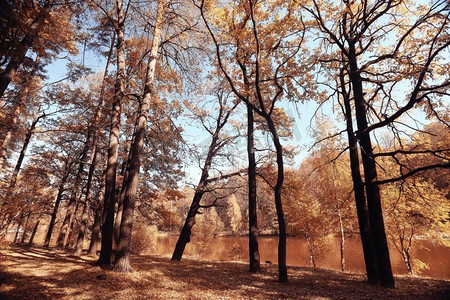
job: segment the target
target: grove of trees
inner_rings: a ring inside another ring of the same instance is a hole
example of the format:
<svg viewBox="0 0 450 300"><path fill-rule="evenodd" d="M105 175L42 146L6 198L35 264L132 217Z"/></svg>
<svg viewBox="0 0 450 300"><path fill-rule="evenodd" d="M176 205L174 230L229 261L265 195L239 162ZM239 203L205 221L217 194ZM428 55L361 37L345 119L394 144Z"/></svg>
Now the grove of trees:
<svg viewBox="0 0 450 300"><path fill-rule="evenodd" d="M258 238L260 234L278 235L278 281L287 283L286 236L301 236L307 243L311 266L315 266L326 243L332 236L339 239L342 272L346 270L345 249L347 237L360 237L367 277L369 283L393 288L395 284L389 251L398 251L411 275L427 266L411 254L416 238L431 238L446 245L450 227L450 100L450 4L447 0L419 1L397 0L324 1L267 0L216 1L212 0L74 0L0 0L0 237L19 243L35 244L37 232L42 232L42 246L64 249L81 255L88 246L88 254L99 259L97 265L110 266L117 272L129 272L134 235L143 236L143 225L155 225L159 230L179 235L171 260L180 260L191 237L203 236L201 243L208 243L208 237L220 234L249 236L249 272L261 272ZM307 124L310 139L295 141L294 125ZM66 76L55 80L51 75L63 60L66 64ZM307 108L315 112L312 120L302 120ZM300 158L301 147L310 150ZM92 69L92 60L102 65Z"/></svg>

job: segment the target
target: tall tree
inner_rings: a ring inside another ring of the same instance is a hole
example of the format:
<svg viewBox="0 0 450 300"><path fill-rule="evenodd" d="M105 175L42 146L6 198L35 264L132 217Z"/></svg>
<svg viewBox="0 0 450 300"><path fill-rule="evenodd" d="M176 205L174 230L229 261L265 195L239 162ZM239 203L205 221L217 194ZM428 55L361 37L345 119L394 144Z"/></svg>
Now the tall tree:
<svg viewBox="0 0 450 300"><path fill-rule="evenodd" d="M250 272L258 272L261 270L260 263L260 258L258 244L258 234L257 211L257 197L256 174L256 162L254 140L254 119L252 107L247 106L247 138L248 166L248 204L249 226L249 268Z"/></svg>
<svg viewBox="0 0 450 300"><path fill-rule="evenodd" d="M119 243L116 252L114 266L114 270L122 272L127 272L131 271L131 267L129 263L129 258L131 247L131 239L133 223L133 217L139 182L139 178L141 159L143 149L144 139L147 133L147 128L148 116L152 100L155 100L154 96L155 92L153 88L153 82L155 77L156 65L158 57L158 50L160 45L162 28L164 23L164 10L166 5L165 0L158 0L158 5L156 13L156 20L154 26L153 38L149 56L145 84L144 91L139 109L139 115L136 124L133 143L131 147L130 156L130 160L127 165L127 170L128 174L125 190L125 194L123 206L123 213L121 222Z"/></svg>
<svg viewBox="0 0 450 300"><path fill-rule="evenodd" d="M109 138L105 183L104 207L103 214L102 239L100 255L98 262L99 265L108 265L112 263L113 253L114 211L116 195L116 175L118 151L119 142L120 124L122 105L122 101L124 97L125 89L125 70L126 66L125 61L125 28L126 10L123 0L116 0L116 12L117 18L114 24L114 29L116 33L117 42L116 47L116 76L114 98L112 108L111 124Z"/></svg>
<svg viewBox="0 0 450 300"><path fill-rule="evenodd" d="M217 5L211 1L202 1L198 4L203 20L214 43L219 66L235 95L258 115L264 119L268 130L271 134L276 154L276 160L278 172L277 180L274 186L274 194L279 233L278 257L279 277L279 282L287 282L286 249L286 227L282 205L281 193L284 179L283 148L280 139L280 127L286 126L286 118L283 110L275 107L283 97L284 93L293 98L299 96L298 87L293 79L300 74L293 71L295 63L294 57L299 53L302 43L302 32L293 25L300 21L300 17L295 11L296 4L291 2L281 4L275 1L265 3L250 0L237 2L228 6ZM272 10L277 13L267 13ZM284 14L277 14L283 10Z"/></svg>
<svg viewBox="0 0 450 300"><path fill-rule="evenodd" d="M63 194L65 190L65 186L68 178L71 173L74 161L70 159L70 156L67 156L64 162L64 168L62 177L59 179L59 183L58 192L55 201L53 209L44 242L44 247L49 247L54 227L56 223L56 220L60 205L63 198Z"/></svg>
<svg viewBox="0 0 450 300"><path fill-rule="evenodd" d="M337 6L331 3L320 1L311 1L310 6L303 5L304 9L309 12L324 38L323 43L328 45L320 50L328 53L321 62L328 69L333 69L338 65L344 69L344 83L353 105L347 105L346 118L355 122L357 126L355 137L359 144L364 176L364 184L367 206L371 245L365 245L374 250L369 259L376 259L367 269L369 281L389 287L395 286L390 263L389 252L385 234L377 168L374 157L373 140L373 130L387 126L393 127L402 115L424 99L441 98L443 89L448 86L448 79L436 83L426 82L430 78L425 75L432 70L437 70L435 62L444 49L448 48L449 43L442 40L448 25L448 13L443 5L435 4L426 9L422 6L410 7L406 1L363 1L359 3L344 1ZM411 82L413 89L403 104L399 105L397 92L405 92L397 83L400 81ZM410 60L405 57L425 57L423 61ZM381 43L386 36L392 37L392 43ZM419 32L423 30L431 33L425 37ZM360 185L363 179L356 179L355 184ZM362 202L362 198L356 196L357 201ZM363 187L355 188L355 193ZM437 26L430 25L437 21ZM394 134L399 132L394 128ZM339 74L335 69L334 75ZM354 155L352 161L356 162Z"/></svg>

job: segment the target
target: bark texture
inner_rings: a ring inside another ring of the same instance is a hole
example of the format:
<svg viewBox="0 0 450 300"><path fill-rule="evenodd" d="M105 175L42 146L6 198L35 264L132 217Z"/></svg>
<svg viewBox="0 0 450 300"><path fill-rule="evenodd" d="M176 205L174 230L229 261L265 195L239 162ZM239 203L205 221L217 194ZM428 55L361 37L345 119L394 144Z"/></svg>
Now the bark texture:
<svg viewBox="0 0 450 300"><path fill-rule="evenodd" d="M361 149L360 149L363 165L367 200L367 204L369 215L370 230L373 238L374 249L376 257L378 274L379 274L378 283L387 287L395 287L395 283L392 271L384 224L379 186L373 183L377 181L377 175L376 164L373 155L373 149L369 132L365 130L368 128L367 117L367 110L364 98L361 75L358 70L355 46L350 43L349 51L350 79L352 83L355 105L356 119L359 132L363 132L358 136Z"/></svg>
<svg viewBox="0 0 450 300"><path fill-rule="evenodd" d="M57 215L62 198L64 191L64 186L70 174L70 166L68 162L66 162L66 167L64 172L64 176L62 177L59 185L58 192L49 224L47 232L44 243L44 247L49 247L52 235L56 220Z"/></svg>
<svg viewBox="0 0 450 300"><path fill-rule="evenodd" d="M121 111L122 107L122 101L124 96L125 66L125 13L123 0L116 0L117 10L117 20L116 29L117 42L116 46L117 58L117 73L115 85L115 90L112 116L108 147L108 152L106 172L104 204L101 248L100 255L98 262L99 265L111 265L113 257L113 242L114 220L114 215L116 183L116 175L119 139Z"/></svg>
<svg viewBox="0 0 450 300"><path fill-rule="evenodd" d="M46 26L46 21L50 13L52 1L48 0L44 2L44 3L39 12L36 16L32 23L31 30L23 37L18 46L14 54L10 59L4 71L0 73L0 98L3 96L10 83L14 78L16 74L18 69L26 59L26 55L28 51L33 45L39 33L44 26Z"/></svg>
<svg viewBox="0 0 450 300"><path fill-rule="evenodd" d="M261 272L259 249L258 244L258 235L257 212L257 201L256 197L257 193L256 178L256 164L254 144L254 122L253 111L251 107L247 106L247 111L248 125L247 134L248 170L248 182L249 228L249 272Z"/></svg>
<svg viewBox="0 0 450 300"><path fill-rule="evenodd" d="M165 4L165 0L159 0L157 10L152 43L146 76L143 98L141 103L140 112L135 130L134 139L131 150L131 160L128 161L127 166L128 177L126 183L121 224L119 242L116 250L114 268L118 272L128 272L132 270L129 262L129 257L131 250L131 242L135 204L139 182L139 178L141 159L144 141L147 131L148 116L152 99L153 89L153 83L156 69L156 65L162 30Z"/></svg>

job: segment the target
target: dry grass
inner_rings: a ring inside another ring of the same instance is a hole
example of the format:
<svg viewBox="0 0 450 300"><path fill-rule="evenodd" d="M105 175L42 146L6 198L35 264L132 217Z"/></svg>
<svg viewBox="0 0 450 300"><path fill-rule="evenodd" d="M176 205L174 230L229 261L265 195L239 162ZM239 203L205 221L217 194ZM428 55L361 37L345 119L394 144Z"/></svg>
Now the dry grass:
<svg viewBox="0 0 450 300"><path fill-rule="evenodd" d="M258 274L250 274L247 270L247 265L242 263L184 260L180 262L171 262L168 257L152 256L132 256L133 273L117 273L94 266L94 259L87 257L76 257L64 252L45 248L13 246L9 249L0 250L0 299L450 299L450 281L438 280L410 277L396 277L397 289L387 289L367 284L363 275L342 273L334 271L299 267L289 268L290 283L286 284L276 283L277 267L265 265L262 272Z"/></svg>

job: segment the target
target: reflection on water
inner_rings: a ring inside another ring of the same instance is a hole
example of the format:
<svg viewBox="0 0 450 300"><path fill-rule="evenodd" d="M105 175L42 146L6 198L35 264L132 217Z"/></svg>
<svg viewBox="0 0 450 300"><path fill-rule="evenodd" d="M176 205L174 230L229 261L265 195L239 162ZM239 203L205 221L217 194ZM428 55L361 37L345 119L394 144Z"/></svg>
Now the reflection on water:
<svg viewBox="0 0 450 300"><path fill-rule="evenodd" d="M205 241L199 241L194 238L187 246L184 255L194 257L200 257L204 259L224 261L235 260L248 260L248 239L245 237L217 237L211 239L205 243ZM419 240L413 245L412 256L420 260L429 266L429 270L423 270L421 275L441 279L450 279L450 248L439 245L430 240ZM287 264L293 266L309 266L309 253L306 243L303 239L295 237L288 237L287 242ZM346 271L352 272L365 273L364 263L362 255L362 247L360 241L356 239L347 239L345 246L345 255ZM334 242L327 246L322 256L316 258L317 267L329 269L340 270L340 251L339 240L335 238ZM277 263L277 252L278 242L276 237L258 237L261 260L262 262L269 261L273 263ZM166 255L171 255L178 237L176 236L157 236L155 242L155 246L153 254ZM392 266L394 274L408 274L401 255L391 246L390 253Z"/></svg>

